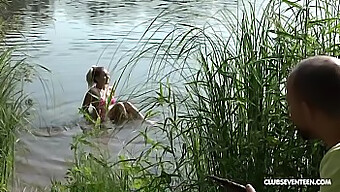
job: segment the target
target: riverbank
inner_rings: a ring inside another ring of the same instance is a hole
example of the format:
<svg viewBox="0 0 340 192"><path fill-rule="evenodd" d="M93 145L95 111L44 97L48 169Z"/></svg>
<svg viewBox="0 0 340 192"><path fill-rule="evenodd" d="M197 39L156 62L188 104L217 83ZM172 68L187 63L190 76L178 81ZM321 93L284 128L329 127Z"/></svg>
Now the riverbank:
<svg viewBox="0 0 340 192"><path fill-rule="evenodd" d="M318 54L339 55L337 19L338 10L336 1L319 2L306 1L301 5L287 1L271 1L266 10L256 17L258 8L250 8L242 14L231 18L223 11L218 15L214 15L213 22L222 23L225 28L226 33L215 32L214 25L197 26L184 23L168 24L175 29L158 44L146 39L163 29L165 23L153 22L141 42L148 42L138 56L142 59L144 54L159 55L151 63L149 78L151 88L144 93L137 91L141 106L148 114L152 114L163 120L153 129L138 130L143 140L138 142L142 152L137 155L128 153L113 157L106 154L105 147L92 142L93 138L101 136L101 130L76 136L71 146L75 157L66 177L67 182L53 181L52 191L223 191L205 176L212 175L233 179L243 184L252 183L258 191L318 191L318 187L314 186L303 187L299 186L263 186L263 178L291 177L296 178L318 178L318 165L325 151L320 142L306 142L297 137L287 113L287 105L285 101L285 80L291 67L299 60L308 56ZM0 139L8 144L0 146L7 158L1 159L1 169L5 171L1 182L2 189L9 188L10 171L13 166L13 149L16 138L11 136L17 127L16 108L8 107L14 103L25 103L11 100L14 92L9 91L12 85L8 85L6 89L2 89L4 113L0 117L6 119L8 131L0 126L3 134ZM53 140L44 140L52 145L38 152L43 156L47 156L66 144L64 138ZM78 65L75 70L65 69L72 72L70 78L65 78L69 84L84 77ZM21 84L20 72L12 74L7 82ZM55 165L64 163L62 157L51 159ZM152 132L162 133L163 138L154 138ZM56 59L57 68L61 68L61 60ZM6 79L10 73L5 72L1 76ZM85 147L93 147L93 151L85 151ZM70 97L77 97L79 92L74 92ZM129 64L133 65L139 58L135 58ZM121 142L127 146L133 141ZM126 136L135 131L128 129ZM62 23L70 18L62 17ZM11 59L8 53L4 61ZM72 89L81 87L75 84ZM43 164L39 159L36 164ZM322 14L325 9L330 11ZM63 16L63 12L56 12ZM121 146L114 145L115 149ZM44 164L47 168L50 164ZM77 49L80 54L85 55Z"/></svg>
<svg viewBox="0 0 340 192"><path fill-rule="evenodd" d="M13 48L2 47L0 53L0 128L0 191L11 191L15 179L14 178L15 150L18 141L17 132L27 129L30 123L28 118L29 110L32 105L32 101L24 92L24 88L31 80L35 68L22 60L18 61L13 61L12 56ZM0 17L0 41L2 42L4 36L7 30L11 29L11 23L13 18L8 17L7 12L7 1L1 0L0 5L1 12Z"/></svg>
<svg viewBox="0 0 340 192"><path fill-rule="evenodd" d="M339 55L339 34L337 30L338 2L305 1L301 4L285 1L270 1L260 15L256 16L260 8L245 3L248 8L239 16L229 19L223 11L212 19L222 22L229 34L228 38L214 30L213 26L207 23L203 28L181 23L175 26L175 30L165 37L161 43L151 47L146 45L143 51L162 56L159 60L155 59L150 69L150 82L159 87L150 98L148 90L143 104L150 113L160 115L164 121L159 122L157 129L165 135L162 141L153 139L147 131L139 133L145 140L145 151L139 156L121 156L118 161L111 161L103 156L88 152L78 152L79 145L90 145L86 137L78 136L73 147L76 156L74 165L68 173L66 185L55 181L52 191L129 191L133 190L146 191L223 191L217 185L207 178L208 174L232 179L243 184L250 183L259 191L319 191L319 186L263 186L263 178L318 178L318 166L326 150L320 142L307 142L296 136L296 132L289 118L287 104L285 100L285 81L291 68L300 60L316 54ZM164 23L159 24L155 23L149 28L161 30ZM145 37L156 32L151 30L145 33ZM197 61L198 66L193 64L192 60ZM174 73L176 78L172 78Z"/></svg>
<svg viewBox="0 0 340 192"><path fill-rule="evenodd" d="M0 143L0 191L7 191L8 189L10 179L13 174L14 154L15 136L14 130L18 123L15 119L17 114L15 110L15 104L10 101L15 91L12 87L8 87L13 83L10 82L12 75L7 73L12 71L7 67L10 67L9 62L9 51L5 52L1 51L0 58L0 69L1 67L0 76L0 80L1 84L0 89ZM6 27L5 18L0 14L0 39L2 39L4 34L4 30ZM0 1L0 9L4 10L6 6L4 1Z"/></svg>
<svg viewBox="0 0 340 192"><path fill-rule="evenodd" d="M31 105L30 101L27 96L23 91L23 86L29 81L32 70L31 66L27 65L23 62L13 62L11 59L11 50L6 50L1 52L0 57L0 69L1 67L0 76L0 125L0 172L1 176L0 183L0 187L1 191L10 191L11 183L13 180L14 162L15 158L14 156L17 139L16 133L26 127L29 122L27 118L28 114L27 112Z"/></svg>

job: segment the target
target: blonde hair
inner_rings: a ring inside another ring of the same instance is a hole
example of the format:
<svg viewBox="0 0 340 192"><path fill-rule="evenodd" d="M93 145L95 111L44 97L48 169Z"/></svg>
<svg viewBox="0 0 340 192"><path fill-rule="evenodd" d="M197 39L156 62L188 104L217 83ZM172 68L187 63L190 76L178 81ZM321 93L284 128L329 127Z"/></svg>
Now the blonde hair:
<svg viewBox="0 0 340 192"><path fill-rule="evenodd" d="M97 69L97 66L93 65L88 71L86 75L86 79L88 86L88 88L90 88L94 86L95 85L94 78L94 72L96 67Z"/></svg>

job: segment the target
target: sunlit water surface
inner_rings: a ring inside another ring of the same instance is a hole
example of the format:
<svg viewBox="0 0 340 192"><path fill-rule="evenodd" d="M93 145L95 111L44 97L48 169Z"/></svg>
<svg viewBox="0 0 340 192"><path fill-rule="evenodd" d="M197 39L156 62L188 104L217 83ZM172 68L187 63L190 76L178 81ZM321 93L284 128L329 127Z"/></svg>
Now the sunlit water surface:
<svg viewBox="0 0 340 192"><path fill-rule="evenodd" d="M207 21L202 17L198 17L197 14L211 16L220 10L229 11L235 15L239 6L236 0L189 0L185 1L137 0L103 0L99 1L85 0L63 0L59 1L47 0L16 0L11 3L11 14L19 16L16 29L8 32L2 45L18 48L14 53L16 59L26 57L28 62L42 65L50 69L51 73L40 70L41 81L37 80L28 86L26 90L34 100L34 110L32 114L33 135L26 133L21 134L16 156L16 177L20 182L42 186L50 185L51 179L63 180L73 156L70 147L72 136L83 132L80 128L84 123L78 111L87 88L85 80L85 74L91 65L100 65L109 68L113 80L116 80L122 66L126 63L143 33L154 18L165 10L174 13L159 19L159 23L167 21L174 23L191 23L195 25L202 25ZM124 147L127 142L137 134L139 130L149 125L142 125L138 122L132 122L119 131L110 132L96 141L106 147L114 157L126 150L137 152L143 148L143 141L134 141L130 147ZM144 59L137 64L128 79L124 76L126 83L120 83L116 93L118 98L125 94L129 94L129 88L136 86L145 81L150 59ZM159 42L172 29L164 27L149 42ZM139 104L137 100L131 100L138 108Z"/></svg>

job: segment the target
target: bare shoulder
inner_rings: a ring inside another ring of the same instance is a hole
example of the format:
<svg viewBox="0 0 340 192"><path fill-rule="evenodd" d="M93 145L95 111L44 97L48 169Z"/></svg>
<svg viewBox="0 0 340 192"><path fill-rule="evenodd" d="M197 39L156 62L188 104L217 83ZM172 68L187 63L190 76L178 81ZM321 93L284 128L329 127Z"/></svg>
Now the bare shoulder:
<svg viewBox="0 0 340 192"><path fill-rule="evenodd" d="M92 96L93 97L100 97L100 93L98 89L94 87L93 87L89 89L87 93L88 94Z"/></svg>

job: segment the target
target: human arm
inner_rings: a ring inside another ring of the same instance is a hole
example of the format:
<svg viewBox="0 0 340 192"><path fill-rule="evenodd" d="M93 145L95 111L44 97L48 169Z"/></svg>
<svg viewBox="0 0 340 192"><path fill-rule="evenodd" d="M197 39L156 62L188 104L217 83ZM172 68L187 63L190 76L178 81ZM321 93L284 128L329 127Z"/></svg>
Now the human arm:
<svg viewBox="0 0 340 192"><path fill-rule="evenodd" d="M82 108L82 110L88 113L90 111L88 110L91 103L92 96L87 92L83 101Z"/></svg>
<svg viewBox="0 0 340 192"><path fill-rule="evenodd" d="M246 187L246 191L249 192L256 192L254 188L249 184L247 184Z"/></svg>
<svg viewBox="0 0 340 192"><path fill-rule="evenodd" d="M90 89L86 94L84 100L83 99L82 110L86 113L90 113L89 108L91 104L98 112L99 106L99 95L100 95L96 90L92 89ZM97 113L95 112L93 113L91 113L92 118L96 119L97 117Z"/></svg>
<svg viewBox="0 0 340 192"><path fill-rule="evenodd" d="M106 85L105 91L106 97L106 102L110 103L110 105L112 105L116 103L117 99L115 97L115 90L113 86Z"/></svg>
<svg viewBox="0 0 340 192"><path fill-rule="evenodd" d="M249 184L248 184L245 186L241 184L235 182L228 179L218 177L214 176L208 176L208 178L209 178L223 186L226 190L234 192L256 192L254 188Z"/></svg>

